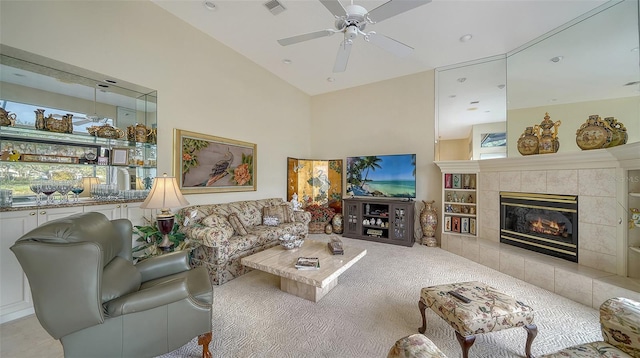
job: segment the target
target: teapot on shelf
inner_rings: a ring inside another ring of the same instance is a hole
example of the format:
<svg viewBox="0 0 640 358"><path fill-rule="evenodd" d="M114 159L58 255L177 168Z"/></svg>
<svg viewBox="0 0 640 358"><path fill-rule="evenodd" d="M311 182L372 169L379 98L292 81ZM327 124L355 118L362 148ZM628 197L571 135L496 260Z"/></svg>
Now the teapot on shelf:
<svg viewBox="0 0 640 358"><path fill-rule="evenodd" d="M17 118L17 115L14 113L7 112L4 108L0 107L0 126L14 126Z"/></svg>
<svg viewBox="0 0 640 358"><path fill-rule="evenodd" d="M109 139L119 139L125 137L125 132L118 128L113 127L109 124L105 124L101 126L92 126L87 128L88 133L93 136Z"/></svg>

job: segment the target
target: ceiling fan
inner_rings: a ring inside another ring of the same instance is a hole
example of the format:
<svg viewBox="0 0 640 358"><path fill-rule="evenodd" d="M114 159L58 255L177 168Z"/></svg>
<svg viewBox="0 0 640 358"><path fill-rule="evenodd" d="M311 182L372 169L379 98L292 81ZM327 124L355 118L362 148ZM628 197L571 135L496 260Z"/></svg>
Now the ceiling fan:
<svg viewBox="0 0 640 358"><path fill-rule="evenodd" d="M413 48L389 37L378 34L374 31L364 32L366 25L377 23L432 1L430 0L391 0L369 11L361 6L352 3L345 8L338 0L319 0L335 17L335 29L328 29L299 35L278 40L279 45L286 46L322 37L330 36L336 33L344 33L344 39L340 45L332 72L345 72L353 42L358 35L362 35L366 41L371 43L400 57L406 57L412 52Z"/></svg>

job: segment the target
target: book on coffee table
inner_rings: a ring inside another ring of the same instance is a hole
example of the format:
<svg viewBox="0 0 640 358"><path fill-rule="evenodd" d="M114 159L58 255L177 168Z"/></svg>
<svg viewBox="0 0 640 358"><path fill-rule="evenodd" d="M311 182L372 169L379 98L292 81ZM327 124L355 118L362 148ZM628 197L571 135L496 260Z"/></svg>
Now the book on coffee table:
<svg viewBox="0 0 640 358"><path fill-rule="evenodd" d="M315 257L299 257L296 261L295 266L298 270L316 270L320 268L319 258Z"/></svg>

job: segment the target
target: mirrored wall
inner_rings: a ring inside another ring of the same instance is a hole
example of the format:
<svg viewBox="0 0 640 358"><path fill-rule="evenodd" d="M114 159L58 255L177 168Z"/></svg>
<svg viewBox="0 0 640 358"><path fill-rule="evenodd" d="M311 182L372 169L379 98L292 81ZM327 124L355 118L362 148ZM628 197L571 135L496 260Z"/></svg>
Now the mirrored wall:
<svg viewBox="0 0 640 358"><path fill-rule="evenodd" d="M517 141L527 127L541 124L547 112L552 122L560 121L558 128L559 152L582 151L576 143L576 131L593 115L614 118L625 126L629 143L640 141L640 60L638 28L638 0L610 1L552 32L505 55L446 68L436 69L437 107L436 114L437 160L482 159L479 144L486 135L506 127L506 156L521 156L517 148ZM467 125L452 131L450 125L462 120Z"/></svg>

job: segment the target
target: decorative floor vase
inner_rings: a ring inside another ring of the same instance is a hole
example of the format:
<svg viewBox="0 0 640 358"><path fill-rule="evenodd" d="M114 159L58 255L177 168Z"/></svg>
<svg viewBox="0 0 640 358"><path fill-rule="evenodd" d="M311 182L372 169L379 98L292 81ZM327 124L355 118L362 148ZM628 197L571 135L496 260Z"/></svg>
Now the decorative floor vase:
<svg viewBox="0 0 640 358"><path fill-rule="evenodd" d="M432 205L436 202L434 200L429 202L423 201L424 207L420 214L420 221L423 232L422 242L428 246L433 247L437 245L437 242L435 236L437 225L437 209Z"/></svg>
<svg viewBox="0 0 640 358"><path fill-rule="evenodd" d="M335 214L332 220L332 227L333 233L340 234L343 232L343 219L342 214Z"/></svg>

